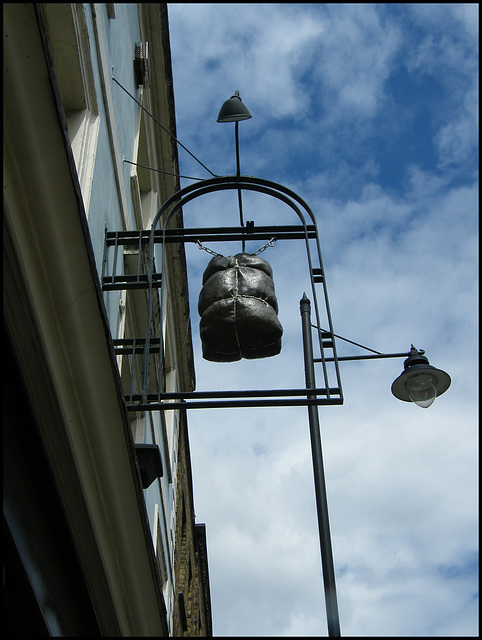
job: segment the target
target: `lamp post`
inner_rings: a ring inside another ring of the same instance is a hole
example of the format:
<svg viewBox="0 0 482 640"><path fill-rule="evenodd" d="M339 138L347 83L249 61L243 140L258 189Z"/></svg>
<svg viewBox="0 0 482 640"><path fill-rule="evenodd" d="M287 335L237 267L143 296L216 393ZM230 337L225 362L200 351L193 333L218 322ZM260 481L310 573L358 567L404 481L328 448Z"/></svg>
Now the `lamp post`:
<svg viewBox="0 0 482 640"><path fill-rule="evenodd" d="M246 120L252 117L249 111L243 103L239 95L239 91L236 90L234 95L223 103L218 115L217 123L235 123L235 138L236 160L236 176L240 177L239 141L238 128L239 120ZM240 225L244 228L241 189L238 189L238 205L239 209ZM242 251L245 252L245 241L243 237L242 244Z"/></svg>
<svg viewBox="0 0 482 640"><path fill-rule="evenodd" d="M308 410L312 456L318 524L322 564L328 632L330 637L341 637L340 629L335 577L331 540L322 450L321 436L318 411L316 405L308 405ZM302 328L306 389L316 389L314 366L313 350L311 334L311 303L304 293L299 305L302 319ZM314 395L308 395L309 399Z"/></svg>

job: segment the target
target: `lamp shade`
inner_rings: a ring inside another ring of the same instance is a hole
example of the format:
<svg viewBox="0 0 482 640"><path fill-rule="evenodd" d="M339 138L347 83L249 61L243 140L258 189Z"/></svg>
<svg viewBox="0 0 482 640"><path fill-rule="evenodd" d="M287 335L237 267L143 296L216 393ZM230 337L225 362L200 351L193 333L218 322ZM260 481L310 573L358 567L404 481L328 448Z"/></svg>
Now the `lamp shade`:
<svg viewBox="0 0 482 640"><path fill-rule="evenodd" d="M418 351L412 345L410 356L404 361L404 370L400 376L393 382L391 390L394 396L402 401L413 402L423 408L428 408L438 396L442 395L449 387L451 383L451 378L447 373L430 365L428 359L423 355L423 351Z"/></svg>
<svg viewBox="0 0 482 640"><path fill-rule="evenodd" d="M250 113L239 97L239 93L237 90L234 95L223 103L218 115L217 122L220 123L236 122L242 120L250 119L252 117Z"/></svg>
<svg viewBox="0 0 482 640"><path fill-rule="evenodd" d="M135 450L138 462L143 488L146 489L153 483L155 479L163 476L162 460L159 448L156 444L135 444Z"/></svg>

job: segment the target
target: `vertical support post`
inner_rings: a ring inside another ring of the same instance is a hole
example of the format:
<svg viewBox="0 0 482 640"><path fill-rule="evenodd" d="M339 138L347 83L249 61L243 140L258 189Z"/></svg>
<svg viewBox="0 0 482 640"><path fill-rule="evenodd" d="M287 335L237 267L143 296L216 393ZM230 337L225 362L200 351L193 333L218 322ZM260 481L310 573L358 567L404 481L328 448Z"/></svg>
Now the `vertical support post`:
<svg viewBox="0 0 482 640"><path fill-rule="evenodd" d="M236 161L236 174L239 178L240 174L240 169L239 146L238 121L235 121L235 139ZM238 200L240 220L240 226L244 227L243 211L242 206L242 202L241 189L238 188ZM245 253L245 241L243 237L242 244L242 252Z"/></svg>
<svg viewBox="0 0 482 640"><path fill-rule="evenodd" d="M147 276L148 285L147 292L147 324L145 338L143 358L142 396L142 403L147 405L147 397L149 390L150 347L151 325L153 298L153 281L154 259L154 232L155 226L153 222L149 236L148 251ZM165 285L164 268L162 274L162 289ZM161 319L161 329L160 338L162 343L162 316ZM164 253L164 245L163 247L163 255Z"/></svg>
<svg viewBox="0 0 482 640"><path fill-rule="evenodd" d="M328 633L330 637L341 637L337 600L334 568L331 541L326 490L323 461L318 409L316 405L308 405L308 409L315 489L319 533L326 607ZM304 293L299 305L302 319L302 327L305 371L306 389L316 389L314 370L313 351L311 332L311 306L310 301ZM317 396L308 394L307 398L313 398Z"/></svg>

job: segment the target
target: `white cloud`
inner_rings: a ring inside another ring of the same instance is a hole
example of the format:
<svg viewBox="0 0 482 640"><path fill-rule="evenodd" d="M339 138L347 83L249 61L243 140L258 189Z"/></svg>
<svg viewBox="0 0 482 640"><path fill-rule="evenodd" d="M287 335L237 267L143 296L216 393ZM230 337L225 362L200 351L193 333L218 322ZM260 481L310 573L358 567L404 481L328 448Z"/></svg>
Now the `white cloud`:
<svg viewBox="0 0 482 640"><path fill-rule="evenodd" d="M259 127L265 127L266 117L271 121L290 116L305 118L310 101L324 108L326 118L373 116L383 96L383 84L389 73L390 63L399 46L398 28L393 24L385 23L374 5L304 5L248 4L241 5L188 5L180 4L168 5L171 22L176 21L177 34L175 67L177 84L204 98L204 104L200 106L200 116L208 107L222 103L226 92L238 89L257 113ZM193 105L191 99L187 105L178 104L179 113ZM198 82L194 85L187 81L188 77L198 78Z"/></svg>
<svg viewBox="0 0 482 640"><path fill-rule="evenodd" d="M456 116L449 122L440 128L436 136L436 143L439 154L441 167L452 165L465 165L469 159L475 155L477 151L478 129L478 87L475 80L473 84L466 92L463 101Z"/></svg>
<svg viewBox="0 0 482 640"><path fill-rule="evenodd" d="M300 13L291 6L284 8L277 5L253 5L248 3L243 5L191 5L175 4L169 6L169 14L179 27L181 40L178 44L181 56L178 63L181 83L186 87L190 83L182 83L184 74L202 79L193 90L205 98L205 103L201 109L205 111L206 105L219 104L238 88L242 96L249 97L250 105L259 109L260 101L271 119L298 113L306 100L306 92L299 91L298 78L299 67L307 64L311 54L312 44L324 28L319 21L311 19L306 12ZM190 51L197 51L195 56L190 55Z"/></svg>
<svg viewBox="0 0 482 640"><path fill-rule="evenodd" d="M384 21L375 5L328 5L329 23L321 48L317 67L314 71L315 76L320 78L319 95L323 99L325 91L334 92L332 99L327 105L328 119L337 121L339 117L352 117L356 119L375 115L384 97L383 85L389 74L391 65L400 45L400 37L398 29L394 23L388 23Z"/></svg>
<svg viewBox="0 0 482 640"><path fill-rule="evenodd" d="M427 31L432 31L438 34L447 32L458 39L463 42L469 42L475 49L477 45L479 20L479 9L477 3L438 3L434 4L424 3L412 3L408 9L419 25L423 26Z"/></svg>

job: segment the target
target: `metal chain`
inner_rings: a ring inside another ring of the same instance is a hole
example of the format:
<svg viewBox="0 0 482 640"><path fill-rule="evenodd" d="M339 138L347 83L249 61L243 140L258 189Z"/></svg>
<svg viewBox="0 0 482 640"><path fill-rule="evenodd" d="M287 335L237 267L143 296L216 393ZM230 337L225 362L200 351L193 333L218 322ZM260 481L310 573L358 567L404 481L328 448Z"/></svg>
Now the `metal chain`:
<svg viewBox="0 0 482 640"><path fill-rule="evenodd" d="M267 243L250 255L256 256L268 248L273 246L277 239L276 237L272 237ZM203 250L212 255L219 257L223 257L222 254L217 253L211 249L205 246L197 239L195 239L196 244L200 250Z"/></svg>
<svg viewBox="0 0 482 640"><path fill-rule="evenodd" d="M273 246L277 239L276 237L272 237L268 242L256 251L250 255L255 256L256 256L267 249L268 248Z"/></svg>
<svg viewBox="0 0 482 640"><path fill-rule="evenodd" d="M200 241L197 238L195 241L197 245L200 250L203 250L210 254L214 256L221 257L223 257L222 254L217 253L209 248L202 245Z"/></svg>

